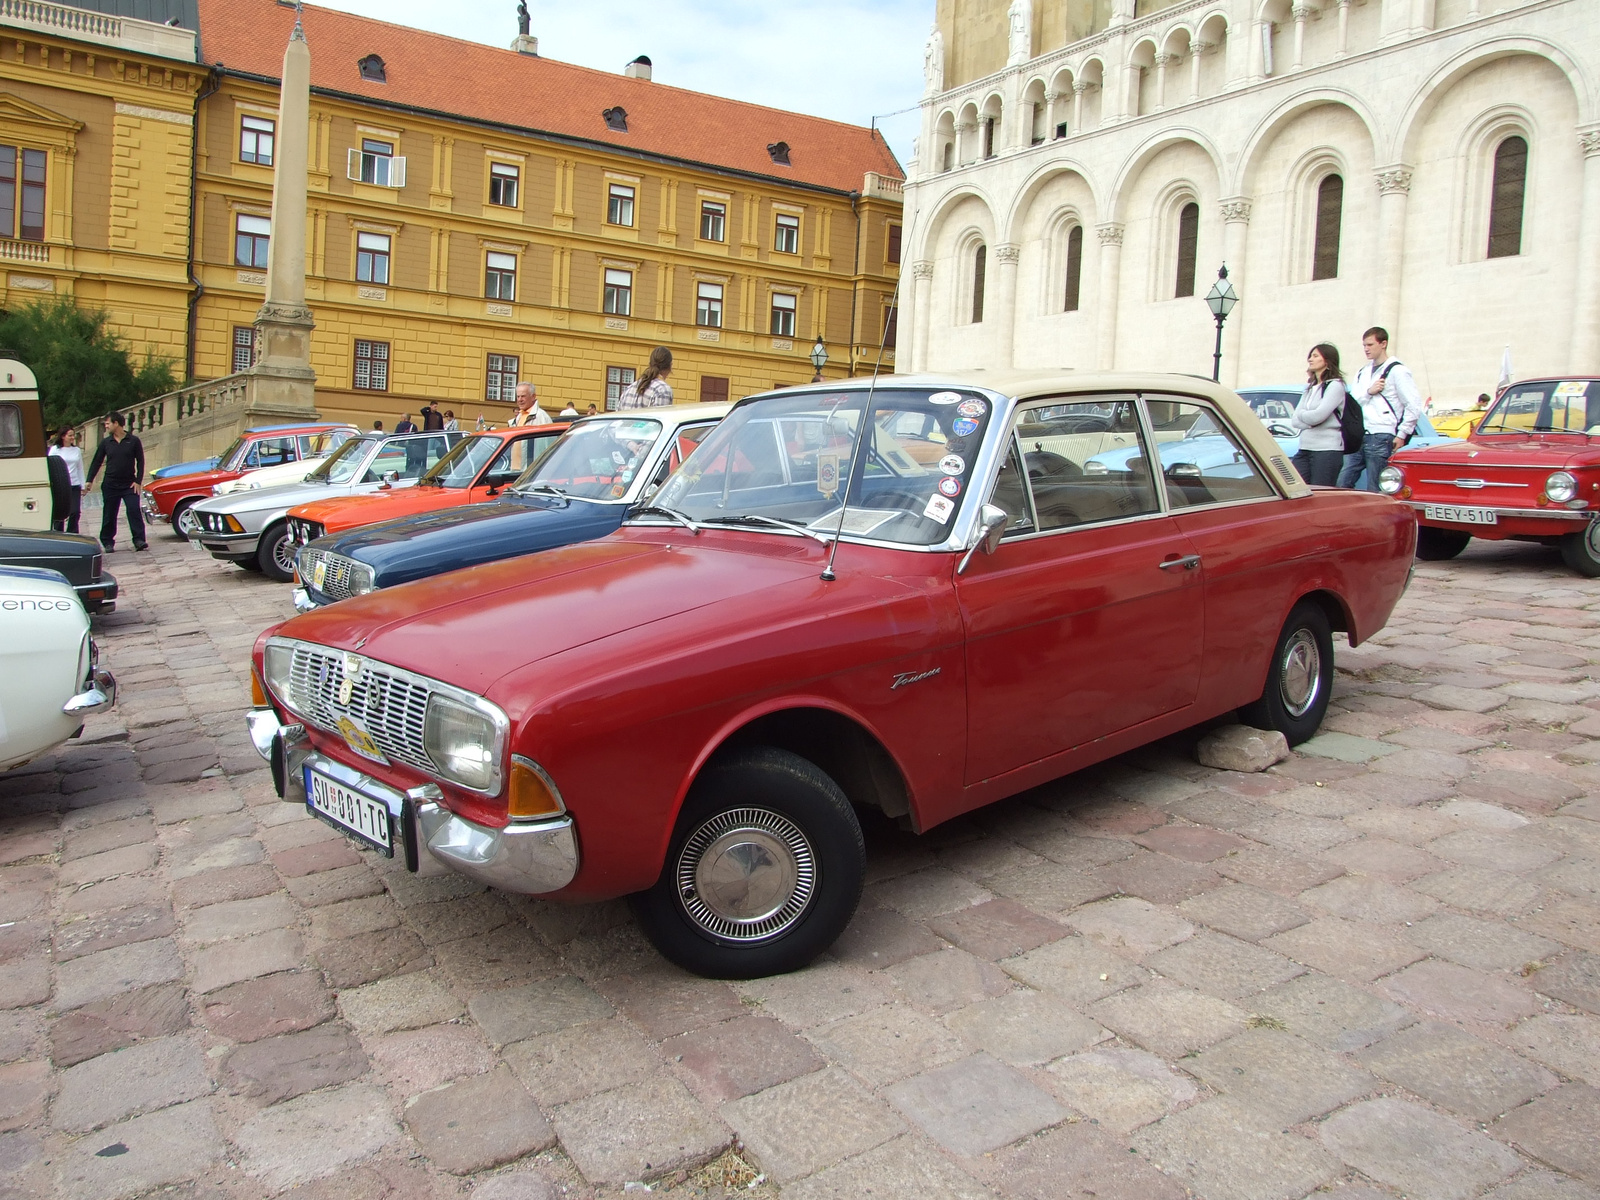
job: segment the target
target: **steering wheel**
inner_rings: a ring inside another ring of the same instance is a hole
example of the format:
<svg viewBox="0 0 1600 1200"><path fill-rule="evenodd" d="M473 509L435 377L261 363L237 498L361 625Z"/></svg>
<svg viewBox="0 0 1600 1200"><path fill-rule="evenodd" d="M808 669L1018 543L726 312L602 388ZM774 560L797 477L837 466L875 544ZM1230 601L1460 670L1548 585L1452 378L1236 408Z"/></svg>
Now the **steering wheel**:
<svg viewBox="0 0 1600 1200"><path fill-rule="evenodd" d="M1030 480L1048 476L1063 477L1081 477L1083 473L1081 468L1069 459L1053 452L1037 449L1025 453L1025 460Z"/></svg>

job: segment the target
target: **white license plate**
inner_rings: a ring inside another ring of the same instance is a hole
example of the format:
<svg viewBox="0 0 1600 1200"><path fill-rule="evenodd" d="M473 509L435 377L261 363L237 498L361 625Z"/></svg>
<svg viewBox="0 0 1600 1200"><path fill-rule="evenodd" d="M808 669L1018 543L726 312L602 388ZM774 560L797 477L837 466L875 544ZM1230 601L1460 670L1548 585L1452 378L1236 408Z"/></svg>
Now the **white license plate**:
<svg viewBox="0 0 1600 1200"><path fill-rule="evenodd" d="M1445 505L1424 505L1424 519L1479 525L1496 525L1498 516L1492 509L1475 508Z"/></svg>
<svg viewBox="0 0 1600 1200"><path fill-rule="evenodd" d="M306 792L310 809L350 835L376 849L385 856L392 856L392 833L389 809L384 803L350 789L337 781L305 766Z"/></svg>

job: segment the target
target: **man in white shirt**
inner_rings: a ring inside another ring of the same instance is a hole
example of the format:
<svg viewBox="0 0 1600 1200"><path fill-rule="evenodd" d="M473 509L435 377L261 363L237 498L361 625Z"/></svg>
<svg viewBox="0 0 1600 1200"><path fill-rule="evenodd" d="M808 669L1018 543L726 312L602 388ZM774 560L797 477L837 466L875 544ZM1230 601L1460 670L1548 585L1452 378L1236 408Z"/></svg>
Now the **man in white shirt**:
<svg viewBox="0 0 1600 1200"><path fill-rule="evenodd" d="M550 423L550 417L538 406L536 390L532 384L524 381L516 384L516 411L507 425L517 427Z"/></svg>
<svg viewBox="0 0 1600 1200"><path fill-rule="evenodd" d="M1356 374L1349 387L1350 396L1361 403L1365 429L1362 450L1346 456L1338 481L1339 487L1354 488L1364 469L1366 473L1365 490L1378 491L1378 478L1393 452L1411 437L1424 411L1423 402L1410 369L1388 353L1388 332L1381 327L1372 327L1363 334L1363 347L1367 361Z"/></svg>

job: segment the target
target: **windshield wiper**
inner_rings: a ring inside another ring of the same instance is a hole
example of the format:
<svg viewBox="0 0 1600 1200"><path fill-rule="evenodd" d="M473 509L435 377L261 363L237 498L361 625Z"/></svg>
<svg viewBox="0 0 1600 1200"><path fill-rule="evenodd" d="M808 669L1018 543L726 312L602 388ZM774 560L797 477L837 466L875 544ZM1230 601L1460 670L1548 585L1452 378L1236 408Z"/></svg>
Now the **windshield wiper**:
<svg viewBox="0 0 1600 1200"><path fill-rule="evenodd" d="M776 527L799 533L816 540L825 545L832 543L832 538L809 528L801 523L759 514L730 514L732 515L705 517L701 518L701 524L706 526L721 525L751 525Z"/></svg>
<svg viewBox="0 0 1600 1200"><path fill-rule="evenodd" d="M684 514L674 509L659 505L649 504L632 509L628 515L629 519L646 514L656 514L665 516L669 518L698 535L701 526Z"/></svg>

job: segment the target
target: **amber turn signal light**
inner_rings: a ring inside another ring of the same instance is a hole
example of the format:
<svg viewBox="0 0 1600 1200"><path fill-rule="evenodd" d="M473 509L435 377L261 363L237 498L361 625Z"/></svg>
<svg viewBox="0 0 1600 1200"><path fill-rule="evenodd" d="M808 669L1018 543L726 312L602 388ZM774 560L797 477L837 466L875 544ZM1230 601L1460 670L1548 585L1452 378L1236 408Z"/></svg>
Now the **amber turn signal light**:
<svg viewBox="0 0 1600 1200"><path fill-rule="evenodd" d="M537 765L519 756L513 756L508 807L508 815L511 820L529 820L557 816L565 811L564 803L549 776Z"/></svg>
<svg viewBox="0 0 1600 1200"><path fill-rule="evenodd" d="M255 707L259 708L268 706L269 702L265 689L253 667L251 673L251 687L252 703Z"/></svg>

